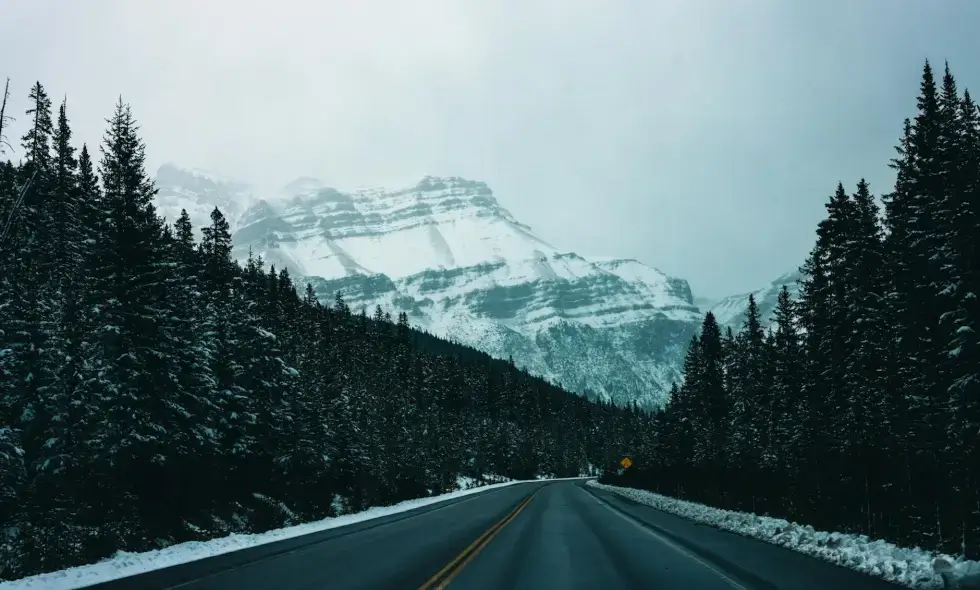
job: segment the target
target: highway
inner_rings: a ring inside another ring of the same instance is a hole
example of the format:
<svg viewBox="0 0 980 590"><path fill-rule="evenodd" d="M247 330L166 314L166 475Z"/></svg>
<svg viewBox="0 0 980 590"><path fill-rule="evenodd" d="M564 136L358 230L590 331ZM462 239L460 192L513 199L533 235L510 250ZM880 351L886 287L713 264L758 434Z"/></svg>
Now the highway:
<svg viewBox="0 0 980 590"><path fill-rule="evenodd" d="M495 489L401 513L88 587L101 590L347 590L435 589L447 587L457 590L525 589L672 590L894 590L900 587L776 546L695 523L632 502L614 494L585 486L582 481L533 482Z"/></svg>

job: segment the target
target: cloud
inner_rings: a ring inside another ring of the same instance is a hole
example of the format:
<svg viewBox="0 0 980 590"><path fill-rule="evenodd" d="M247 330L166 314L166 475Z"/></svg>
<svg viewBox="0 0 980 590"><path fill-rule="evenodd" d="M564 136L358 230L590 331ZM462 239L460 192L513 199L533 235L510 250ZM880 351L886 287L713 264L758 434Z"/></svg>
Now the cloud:
<svg viewBox="0 0 980 590"><path fill-rule="evenodd" d="M131 103L147 142L150 167L170 160L247 179L270 191L298 176L314 175L343 189L366 184L405 185L426 174L467 176L489 182L504 205L549 241L584 254L632 256L691 280L696 291L716 296L753 289L797 265L809 250L825 198L839 179L852 186L863 174L882 192L891 178L886 166L903 117L911 113L922 58L948 59L965 82L980 80L973 57L980 48L966 22L977 22L975 4L832 0L821 2L670 0L437 0L279 1L227 0L87 0L83 2L1 0L0 46L15 94L15 115L23 112L28 86L37 78L58 98L66 93L77 139L96 144L118 95Z"/></svg>

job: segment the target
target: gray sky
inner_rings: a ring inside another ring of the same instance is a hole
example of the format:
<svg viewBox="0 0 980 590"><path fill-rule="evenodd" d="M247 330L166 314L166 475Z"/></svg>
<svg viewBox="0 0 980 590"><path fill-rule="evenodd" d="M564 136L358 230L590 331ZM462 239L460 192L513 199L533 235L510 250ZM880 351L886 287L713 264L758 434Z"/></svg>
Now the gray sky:
<svg viewBox="0 0 980 590"><path fill-rule="evenodd" d="M886 166L905 116L912 114L923 59L948 60L960 83L980 91L980 2L973 0L311 0L263 2L243 0L0 0L0 77L11 76L17 126L9 133L13 144L22 133L27 89L39 79L57 101L66 93L77 140L96 144L118 95L131 104L144 132L152 172L163 161L213 169L270 189L301 175L317 176L338 187L410 184L425 174L456 175L487 181L503 204L547 241L582 254L635 257L690 281L697 295L716 297L754 289L798 265L810 248L825 199L840 179L851 188L863 174L880 193L893 180Z"/></svg>

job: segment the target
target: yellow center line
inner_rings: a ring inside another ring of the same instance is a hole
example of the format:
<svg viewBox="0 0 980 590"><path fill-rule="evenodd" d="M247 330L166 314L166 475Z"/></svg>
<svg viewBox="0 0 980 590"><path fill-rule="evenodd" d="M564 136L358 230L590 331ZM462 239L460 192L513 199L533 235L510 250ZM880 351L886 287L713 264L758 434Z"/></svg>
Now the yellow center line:
<svg viewBox="0 0 980 590"><path fill-rule="evenodd" d="M536 491L526 498L505 517L493 525L444 567L423 584L419 590L442 590L469 564L476 555L482 551L497 534L523 510L537 492Z"/></svg>
<svg viewBox="0 0 980 590"><path fill-rule="evenodd" d="M454 578L458 576L461 571L494 539L505 526L511 522L530 502L530 497L529 499L521 505L508 519L467 556L465 560L455 569L437 586L437 590L444 590Z"/></svg>
<svg viewBox="0 0 980 590"><path fill-rule="evenodd" d="M468 546L450 562L420 587L420 590L426 590L435 583L468 555L475 548L499 527L503 525L511 515L512 515L526 503L530 498L526 498L505 517L493 525L479 537Z"/></svg>

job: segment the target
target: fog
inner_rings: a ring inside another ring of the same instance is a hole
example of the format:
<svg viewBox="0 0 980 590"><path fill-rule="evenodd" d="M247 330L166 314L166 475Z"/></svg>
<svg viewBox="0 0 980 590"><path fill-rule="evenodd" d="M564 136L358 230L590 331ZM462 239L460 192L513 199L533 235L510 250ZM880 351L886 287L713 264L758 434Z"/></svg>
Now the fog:
<svg viewBox="0 0 980 590"><path fill-rule="evenodd" d="M825 200L839 180L852 187L864 175L879 194L893 179L887 167L904 118L913 114L923 59L948 60L962 85L980 87L980 37L974 37L980 3L883 0L800 2L781 0L592 0L487 0L376 0L340 1L146 0L0 0L0 77L11 77L15 123L8 136L18 157L28 88L39 79L56 101L66 96L77 141L97 144L117 97L131 104L146 140L151 171L165 161L210 169L254 183L261 192L271 192L299 175L316 176L341 189L367 185L404 186L427 174L463 176L488 182L502 204L549 242L580 254L634 257L690 281L697 295L716 297L754 289L800 264L811 246Z"/></svg>

